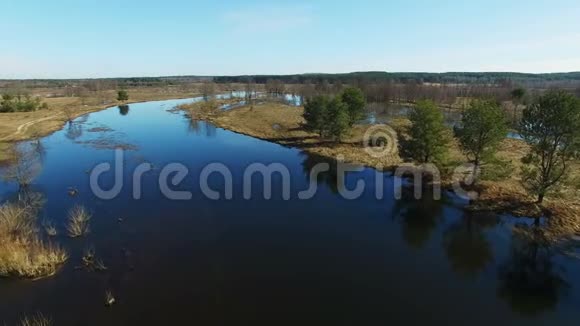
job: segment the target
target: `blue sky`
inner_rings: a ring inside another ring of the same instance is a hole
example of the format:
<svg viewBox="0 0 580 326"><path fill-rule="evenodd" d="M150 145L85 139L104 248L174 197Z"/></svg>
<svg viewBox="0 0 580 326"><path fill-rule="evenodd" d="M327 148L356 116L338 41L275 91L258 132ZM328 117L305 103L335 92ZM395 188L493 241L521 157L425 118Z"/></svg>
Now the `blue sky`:
<svg viewBox="0 0 580 326"><path fill-rule="evenodd" d="M559 72L580 70L580 0L526 0L474 0L452 1L440 0L342 1L338 0L302 1L197 1L175 0L156 1L138 0L53 0L0 0L0 78L52 78L187 75L285 74L293 73L368 71L492 71Z"/></svg>

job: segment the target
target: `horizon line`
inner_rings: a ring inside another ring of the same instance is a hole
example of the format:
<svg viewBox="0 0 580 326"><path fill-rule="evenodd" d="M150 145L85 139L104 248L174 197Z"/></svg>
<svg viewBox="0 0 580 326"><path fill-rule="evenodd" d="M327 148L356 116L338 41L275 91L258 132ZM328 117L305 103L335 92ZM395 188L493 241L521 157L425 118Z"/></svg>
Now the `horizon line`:
<svg viewBox="0 0 580 326"><path fill-rule="evenodd" d="M439 72L417 71L388 71L370 70L368 71L334 72L313 72L282 74L267 74L261 73L257 74L211 75L197 75L193 74L179 75L141 75L127 76L105 77L75 77L69 78L65 77L47 78L0 78L0 81L39 81L62 80L95 80L118 79L143 78L184 78L188 77L205 78L228 77L246 77L253 76L258 77L273 76L297 76L320 75L345 75L365 73L400 74L429 74L434 75L457 74L505 74L528 75L537 75L535 76L551 75L580 74L580 71L556 72L545 72L539 73L535 72L501 71L453 71Z"/></svg>

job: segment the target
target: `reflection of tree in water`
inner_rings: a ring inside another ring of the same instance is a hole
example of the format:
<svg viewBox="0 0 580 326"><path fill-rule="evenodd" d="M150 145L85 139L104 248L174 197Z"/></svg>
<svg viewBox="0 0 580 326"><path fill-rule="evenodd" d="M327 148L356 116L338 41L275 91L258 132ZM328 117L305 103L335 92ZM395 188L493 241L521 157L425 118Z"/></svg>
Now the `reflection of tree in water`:
<svg viewBox="0 0 580 326"><path fill-rule="evenodd" d="M338 174L337 161L329 158L314 154L303 151L302 150L301 154L304 158L302 164L303 170L308 182L310 182L311 175L311 171L319 164L324 163L328 164L329 169L323 172L318 173L316 182L319 184L323 184L327 185L330 189L335 194L339 192L338 181Z"/></svg>
<svg viewBox="0 0 580 326"><path fill-rule="evenodd" d="M441 220L443 209L443 201L434 199L432 194L425 190L421 200L416 200L413 196L413 189L409 187L403 187L403 198L397 201L395 207L395 217L401 221L402 233L403 237L409 246L418 249L423 248L430 238L434 230Z"/></svg>
<svg viewBox="0 0 580 326"><path fill-rule="evenodd" d="M12 193L5 194L6 202L15 203L19 204L28 208L36 215L41 211L46 202L46 198L43 193L43 192L36 189L32 189L32 187L28 187L26 188L22 188Z"/></svg>
<svg viewBox="0 0 580 326"><path fill-rule="evenodd" d="M6 167L2 171L2 178L7 181L17 183L21 189L26 189L40 173L42 169L43 150L39 150L37 144L33 142L34 143L28 143L18 146L14 155L16 157L16 161Z"/></svg>
<svg viewBox="0 0 580 326"><path fill-rule="evenodd" d="M512 253L509 261L500 267L498 275L499 279L498 295L509 303L513 311L526 315L535 315L552 310L556 307L562 293L568 286L561 273L562 271L553 260L555 254L544 235L539 224L531 226L518 226L513 236L512 243Z"/></svg>
<svg viewBox="0 0 580 326"><path fill-rule="evenodd" d="M200 121L192 118L191 119L190 117L188 126L188 130L190 133L194 133L197 135L198 135L202 132L201 131Z"/></svg>
<svg viewBox="0 0 580 326"><path fill-rule="evenodd" d="M118 105L119 113L120 115L125 116L129 114L130 109L129 105L120 105L119 107Z"/></svg>
<svg viewBox="0 0 580 326"><path fill-rule="evenodd" d="M484 228L496 226L499 221L498 217L494 214L467 214L456 224L450 227L444 234L444 247L453 270L458 274L468 277L472 277L483 271L488 264L493 261L493 253L489 242L484 233Z"/></svg>
<svg viewBox="0 0 580 326"><path fill-rule="evenodd" d="M213 124L207 123L202 124L205 126L206 134L207 137L212 137L212 138L216 136L217 132L217 129Z"/></svg>
<svg viewBox="0 0 580 326"><path fill-rule="evenodd" d="M74 122L70 122L68 125L65 136L69 139L71 140L75 140L83 135L83 127L82 123Z"/></svg>
<svg viewBox="0 0 580 326"><path fill-rule="evenodd" d="M186 117L188 120L188 132L193 133L197 135L202 135L205 131L205 136L212 138L216 136L217 132L217 128L213 124L204 122L197 119L191 114L187 114Z"/></svg>

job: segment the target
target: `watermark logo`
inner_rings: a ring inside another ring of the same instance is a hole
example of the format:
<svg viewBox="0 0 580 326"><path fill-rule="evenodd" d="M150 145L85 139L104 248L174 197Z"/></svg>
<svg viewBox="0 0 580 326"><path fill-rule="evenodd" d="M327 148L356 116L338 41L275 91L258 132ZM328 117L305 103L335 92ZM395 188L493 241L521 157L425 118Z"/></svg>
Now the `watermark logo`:
<svg viewBox="0 0 580 326"><path fill-rule="evenodd" d="M189 178L197 178L200 193L210 200L230 200L234 198L234 185L241 184L242 188L240 195L245 200L251 200L260 193L266 201L272 199L274 193L279 194L283 200L291 200L293 193L291 169L281 163L253 163L244 168L241 180L234 180L234 173L226 164L216 162L205 165L197 176L192 176L188 167L180 163L170 163L160 168L157 182L158 190L168 199L181 201L193 199L193 189L184 189L180 186ZM416 165L412 164L403 164L394 170L392 175L386 178L380 167L375 170L374 187L373 191L376 199L384 199L385 179L392 181L395 199L399 200L403 198L403 187L413 187L415 199L421 199L429 188L433 189L427 193L436 200L441 199L441 172L435 164ZM309 182L307 188L297 191L296 196L300 201L314 198L319 188L319 178L334 178L333 182L339 195L348 200L360 199L367 189L367 182L361 178L347 188L346 176L350 173L364 171L363 167L346 163L344 156L338 156L332 165L327 162L320 162L309 166L308 177ZM96 165L90 173L90 189L95 196L104 200L114 199L121 194L129 175L126 170L125 156L122 149L116 149L113 164L107 162ZM373 158L383 158L397 153L398 147L397 136L391 127L384 125L375 125L367 129L364 135L364 151ZM479 172L473 165L466 164L458 167L453 171L452 184L455 195L467 200L477 199L477 192L463 189L473 185ZM131 174L132 194L133 199L138 200L143 196L143 177L154 170L150 163L141 163L133 169ZM113 185L104 190L99 182L105 174L113 174ZM212 187L208 179L213 176L219 176L223 181L223 185ZM281 181L274 190L274 178ZM262 182L254 182L260 178Z"/></svg>
<svg viewBox="0 0 580 326"><path fill-rule="evenodd" d="M366 153L372 157L377 158L382 158L390 156L397 152L398 140L397 136L394 130L389 126L380 124L382 125L374 125L367 129L363 137L363 145Z"/></svg>

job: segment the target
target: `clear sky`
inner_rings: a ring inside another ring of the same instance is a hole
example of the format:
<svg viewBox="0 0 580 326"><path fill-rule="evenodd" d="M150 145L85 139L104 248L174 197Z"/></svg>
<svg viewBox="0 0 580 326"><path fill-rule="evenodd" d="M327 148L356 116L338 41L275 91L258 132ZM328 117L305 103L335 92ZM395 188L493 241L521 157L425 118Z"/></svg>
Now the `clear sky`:
<svg viewBox="0 0 580 326"><path fill-rule="evenodd" d="M557 72L580 71L580 0L372 0L268 1L258 0L234 1L156 0L0 0L0 78L49 78L192 75L282 74L315 72L386 71L490 71Z"/></svg>

